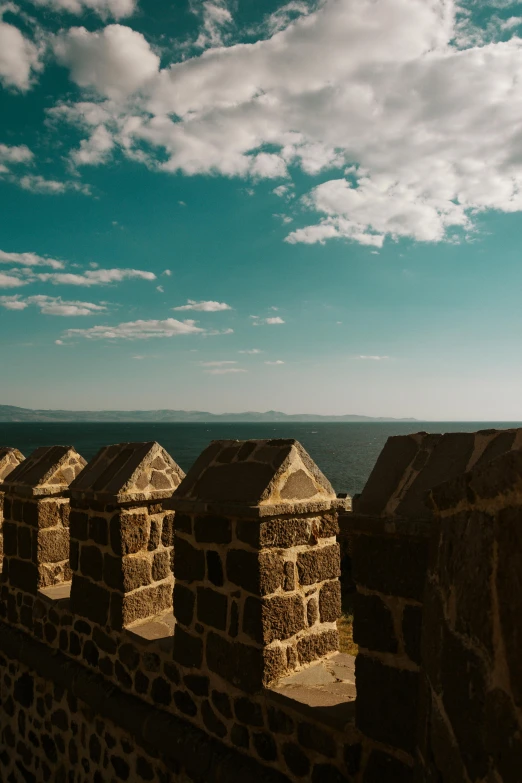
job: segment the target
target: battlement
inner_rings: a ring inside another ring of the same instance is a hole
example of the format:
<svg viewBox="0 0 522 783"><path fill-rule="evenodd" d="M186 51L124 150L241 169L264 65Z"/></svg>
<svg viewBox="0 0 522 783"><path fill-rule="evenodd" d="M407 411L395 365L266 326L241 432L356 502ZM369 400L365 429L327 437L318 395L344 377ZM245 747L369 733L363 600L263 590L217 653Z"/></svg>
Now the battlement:
<svg viewBox="0 0 522 783"><path fill-rule="evenodd" d="M517 620L521 610L522 474L521 430L442 436L417 435L389 439L360 498L340 499L301 445L294 440L216 441L209 445L186 475L157 442L106 446L87 464L70 446L38 449L25 460L7 449L4 457L17 465L4 478L4 561L0 594L0 675L2 686L2 739L13 750L0 758L2 776L24 772L35 780L58 779L74 768L77 780L244 780L379 783L432 779L435 774L473 781L488 773L508 783L510 766L522 752L520 740L520 650ZM351 554L352 575L357 587L353 610L357 659L339 652L338 619L341 611L340 546ZM10 726L27 726L39 742L27 742L25 727L17 739ZM471 675L475 694L468 698L463 689Z"/></svg>

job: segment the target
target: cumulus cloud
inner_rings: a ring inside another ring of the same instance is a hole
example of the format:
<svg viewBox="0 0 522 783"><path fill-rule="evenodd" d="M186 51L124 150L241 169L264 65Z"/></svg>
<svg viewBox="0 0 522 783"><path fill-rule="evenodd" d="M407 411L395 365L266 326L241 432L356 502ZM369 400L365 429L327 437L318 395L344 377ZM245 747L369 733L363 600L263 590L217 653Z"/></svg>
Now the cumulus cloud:
<svg viewBox="0 0 522 783"><path fill-rule="evenodd" d="M27 298L23 298L19 295L12 296L0 296L0 305L6 309L11 310L23 310L32 305L37 306L42 314L61 316L82 316L91 315L107 310L106 306L82 301L68 301L64 300L60 297L52 297L44 295L35 295Z"/></svg>
<svg viewBox="0 0 522 783"><path fill-rule="evenodd" d="M46 282L50 282L55 285L62 284L89 287L95 285L106 285L131 279L155 280L156 276L154 273L142 270L119 268L103 269L87 270L81 274L64 272L65 273L40 273L36 275L37 279Z"/></svg>
<svg viewBox="0 0 522 783"><path fill-rule="evenodd" d="M202 334L205 330L197 326L195 321L191 320L180 321L172 318L162 320L140 320L121 323L115 326L98 325L87 329L69 329L64 333L63 337L82 337L88 339L108 339L139 340L155 338L172 337L193 334Z"/></svg>
<svg viewBox="0 0 522 783"><path fill-rule="evenodd" d="M285 323L284 319L278 316L263 318L259 318L256 316L250 316L254 319L252 323L253 326L270 325L279 325Z"/></svg>
<svg viewBox="0 0 522 783"><path fill-rule="evenodd" d="M7 274L0 272L0 288L7 289L19 287L26 285L28 281L14 274Z"/></svg>
<svg viewBox="0 0 522 783"><path fill-rule="evenodd" d="M0 163L5 163L14 164L31 162L34 156L31 150L26 145L12 146L0 143Z"/></svg>
<svg viewBox="0 0 522 783"><path fill-rule="evenodd" d="M192 311L212 312L223 311L232 309L230 305L211 300L205 301L197 301L189 299L186 305L171 308L175 311L187 311L194 310Z"/></svg>
<svg viewBox="0 0 522 783"><path fill-rule="evenodd" d="M96 91L101 101L90 98L80 106L66 106L61 116L84 128L87 114L91 119L89 135L102 124L126 156L164 171L262 178L284 176L296 166L308 175L333 170L324 183L311 189L301 204L310 218L286 238L291 243L313 243L341 239L379 248L387 238L409 237L422 242L434 242L471 232L476 214L488 209L510 212L522 210L522 38L482 41L472 46L463 43L462 30L470 22L451 0L324 0L314 10L293 8L263 40L213 48L160 69L158 57L141 34L115 24L93 34L79 27L62 35L57 44L58 55L78 85ZM275 194L287 198L292 191L278 188ZM505 36L518 28L505 24Z"/></svg>
<svg viewBox="0 0 522 783"><path fill-rule="evenodd" d="M93 88L109 98L119 98L139 90L158 72L159 58L151 49L143 35L125 26L113 24L93 33L82 27L71 28L62 33L55 39L54 50L59 61L70 69L71 77L79 86Z"/></svg>
<svg viewBox="0 0 522 783"><path fill-rule="evenodd" d="M137 5L137 0L31 0L37 5L49 7L57 11L65 11L74 14L80 14L86 11L93 11L103 18L110 16L117 19L129 16L133 14Z"/></svg>
<svg viewBox="0 0 522 783"><path fill-rule="evenodd" d="M0 263L11 264L17 264L24 267L47 266L56 269L63 269L65 265L64 262L54 259L41 256L31 252L24 252L20 253L12 252L7 252L0 250Z"/></svg>
<svg viewBox="0 0 522 783"><path fill-rule="evenodd" d="M5 87L14 89L24 92L30 88L35 73L41 70L42 66L41 59L43 52L42 46L36 44L28 38L14 25L3 21L3 15L8 11L16 13L18 9L13 3L7 3L0 7L0 83Z"/></svg>

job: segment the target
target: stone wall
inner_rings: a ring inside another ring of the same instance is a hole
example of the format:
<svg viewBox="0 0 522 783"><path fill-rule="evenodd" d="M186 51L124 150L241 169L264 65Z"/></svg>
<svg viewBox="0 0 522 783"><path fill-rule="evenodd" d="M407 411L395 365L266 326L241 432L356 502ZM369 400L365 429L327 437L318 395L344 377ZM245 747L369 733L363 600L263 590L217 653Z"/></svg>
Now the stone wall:
<svg viewBox="0 0 522 783"><path fill-rule="evenodd" d="M418 435L390 439L352 512L349 499L340 499L300 445L294 441L214 441L186 475L157 443L124 444L103 448L87 466L71 447L41 448L12 470L4 484L6 512L4 566L0 586L0 779L8 782L146 780L180 783L286 783L519 783L522 778L522 683L520 679L522 596L522 430L449 436ZM357 588L354 604L354 637L359 649L354 668L352 657L339 654L336 621L340 610L338 518L341 547L351 559L351 573Z"/></svg>

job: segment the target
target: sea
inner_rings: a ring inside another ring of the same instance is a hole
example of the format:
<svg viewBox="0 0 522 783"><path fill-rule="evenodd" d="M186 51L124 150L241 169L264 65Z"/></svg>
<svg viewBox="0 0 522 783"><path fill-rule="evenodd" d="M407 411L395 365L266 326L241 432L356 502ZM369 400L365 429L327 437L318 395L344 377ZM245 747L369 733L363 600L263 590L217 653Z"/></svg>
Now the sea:
<svg viewBox="0 0 522 783"><path fill-rule="evenodd" d="M115 443L130 442L158 441L186 473L210 441L220 439L239 439L293 438L300 442L330 481L337 493L345 492L351 495L362 491L380 452L389 437L423 431L431 433L456 432L470 432L486 429L502 429L522 426L521 422L414 422L350 422L284 423L62 423L0 423L0 445L16 447L27 457L38 446L71 445L87 460L91 459L101 447Z"/></svg>

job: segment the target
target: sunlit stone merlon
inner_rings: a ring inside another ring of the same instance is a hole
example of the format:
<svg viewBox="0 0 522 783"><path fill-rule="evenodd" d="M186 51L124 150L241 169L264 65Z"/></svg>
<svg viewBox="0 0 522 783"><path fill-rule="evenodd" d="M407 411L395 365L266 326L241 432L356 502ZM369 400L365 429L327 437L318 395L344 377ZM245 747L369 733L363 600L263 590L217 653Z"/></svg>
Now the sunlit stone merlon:
<svg viewBox="0 0 522 783"><path fill-rule="evenodd" d="M168 497L172 494L184 477L184 473L166 451L156 442L116 444L102 448L90 462L82 473L74 482L71 487L72 494L77 497L95 498L101 501L109 502L144 501Z"/></svg>
<svg viewBox="0 0 522 783"><path fill-rule="evenodd" d="M37 448L31 455L12 470L4 481L2 487L6 492L22 496L47 496L60 494L64 492L86 464L85 459L70 446L51 446Z"/></svg>

